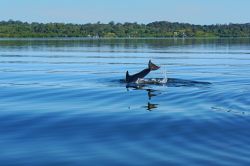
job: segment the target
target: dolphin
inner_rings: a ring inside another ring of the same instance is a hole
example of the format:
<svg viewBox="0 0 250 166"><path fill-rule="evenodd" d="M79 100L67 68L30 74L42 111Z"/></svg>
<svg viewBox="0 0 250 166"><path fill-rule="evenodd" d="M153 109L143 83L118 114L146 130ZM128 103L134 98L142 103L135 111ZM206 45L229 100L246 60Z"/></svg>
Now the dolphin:
<svg viewBox="0 0 250 166"><path fill-rule="evenodd" d="M133 75L129 75L129 73L127 70L126 75L126 80L125 78L126 83L136 82L138 79L143 78L149 73L150 73L150 71L158 70L160 67L151 62L151 60L149 60L148 64L148 68L145 69L141 71L140 72Z"/></svg>

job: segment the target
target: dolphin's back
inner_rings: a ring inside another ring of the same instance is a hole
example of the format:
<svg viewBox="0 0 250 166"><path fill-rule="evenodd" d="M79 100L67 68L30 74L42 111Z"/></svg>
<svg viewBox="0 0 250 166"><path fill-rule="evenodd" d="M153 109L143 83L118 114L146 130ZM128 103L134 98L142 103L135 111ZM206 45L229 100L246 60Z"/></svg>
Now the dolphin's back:
<svg viewBox="0 0 250 166"><path fill-rule="evenodd" d="M150 71L150 69L148 68L146 69L145 69L138 73L133 75L129 75L128 70L126 73L126 82L128 83L132 82L136 82L139 78L144 78Z"/></svg>
<svg viewBox="0 0 250 166"><path fill-rule="evenodd" d="M128 83L132 82L136 82L139 78L143 78L152 70L158 70L160 67L151 62L151 60L149 60L148 66L149 67L145 69L140 72L133 75L129 75L128 70L126 73L126 82Z"/></svg>

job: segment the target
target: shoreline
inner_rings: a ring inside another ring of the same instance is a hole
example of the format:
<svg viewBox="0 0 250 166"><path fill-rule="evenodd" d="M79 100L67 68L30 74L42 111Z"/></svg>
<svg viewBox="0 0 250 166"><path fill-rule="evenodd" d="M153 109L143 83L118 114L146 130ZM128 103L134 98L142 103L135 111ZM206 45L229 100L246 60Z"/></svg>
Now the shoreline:
<svg viewBox="0 0 250 166"><path fill-rule="evenodd" d="M97 38L93 37L0 37L0 41L14 41L18 40L22 41L28 40L32 41L41 40L41 41L46 40L66 40L64 41L71 40L210 40L215 39L213 40L226 39L250 39L250 37L136 37L132 38L124 37L120 37L113 38L101 37Z"/></svg>

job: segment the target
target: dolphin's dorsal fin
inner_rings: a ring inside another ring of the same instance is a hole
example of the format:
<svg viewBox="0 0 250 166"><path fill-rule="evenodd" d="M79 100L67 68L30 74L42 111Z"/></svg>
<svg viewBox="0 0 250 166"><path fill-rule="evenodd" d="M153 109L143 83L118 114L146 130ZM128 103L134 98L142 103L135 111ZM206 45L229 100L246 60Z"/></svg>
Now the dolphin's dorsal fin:
<svg viewBox="0 0 250 166"><path fill-rule="evenodd" d="M128 81L129 77L129 72L127 70L126 75L126 81Z"/></svg>
<svg viewBox="0 0 250 166"><path fill-rule="evenodd" d="M150 68L152 62L151 61L150 59L148 63L148 68Z"/></svg>

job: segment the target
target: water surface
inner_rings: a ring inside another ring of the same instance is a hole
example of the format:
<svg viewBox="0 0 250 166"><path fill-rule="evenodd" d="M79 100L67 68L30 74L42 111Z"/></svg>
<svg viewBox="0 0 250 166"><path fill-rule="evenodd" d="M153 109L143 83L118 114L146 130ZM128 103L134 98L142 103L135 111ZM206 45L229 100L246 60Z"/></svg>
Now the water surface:
<svg viewBox="0 0 250 166"><path fill-rule="evenodd" d="M248 165L250 161L250 106L250 39L129 39L96 40L82 39L0 39L0 147L1 151L0 160L1 165L178 165L205 165ZM164 69L170 81L164 85L127 86L119 80L124 79L127 69L132 74L144 69L147 65L149 59L161 66L160 70L150 73L147 78L157 78L164 77Z"/></svg>

